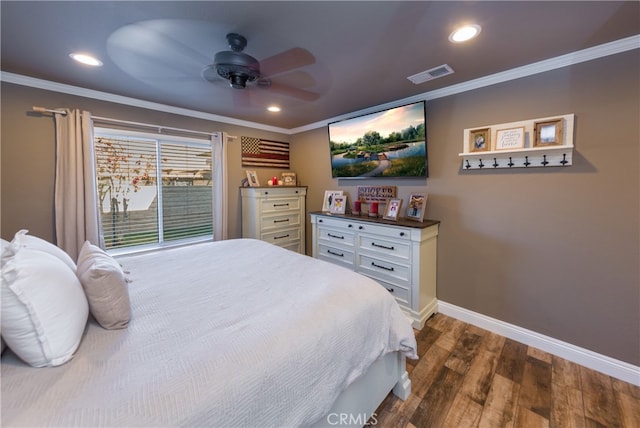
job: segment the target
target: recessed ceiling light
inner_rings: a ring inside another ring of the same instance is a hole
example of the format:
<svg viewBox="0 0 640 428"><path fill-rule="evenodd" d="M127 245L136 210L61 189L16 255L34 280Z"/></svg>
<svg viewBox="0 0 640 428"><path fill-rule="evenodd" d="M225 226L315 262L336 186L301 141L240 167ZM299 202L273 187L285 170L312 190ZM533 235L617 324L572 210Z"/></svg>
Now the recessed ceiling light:
<svg viewBox="0 0 640 428"><path fill-rule="evenodd" d="M273 112L279 112L281 111L280 107L273 105L267 108L268 111Z"/></svg>
<svg viewBox="0 0 640 428"><path fill-rule="evenodd" d="M71 53L69 56L76 61L86 65L93 66L102 66L103 64L101 61L94 57L90 55L81 53Z"/></svg>
<svg viewBox="0 0 640 428"><path fill-rule="evenodd" d="M457 29L449 35L449 41L455 43L459 43L467 41L475 37L479 34L481 30L481 26L474 24L466 25Z"/></svg>

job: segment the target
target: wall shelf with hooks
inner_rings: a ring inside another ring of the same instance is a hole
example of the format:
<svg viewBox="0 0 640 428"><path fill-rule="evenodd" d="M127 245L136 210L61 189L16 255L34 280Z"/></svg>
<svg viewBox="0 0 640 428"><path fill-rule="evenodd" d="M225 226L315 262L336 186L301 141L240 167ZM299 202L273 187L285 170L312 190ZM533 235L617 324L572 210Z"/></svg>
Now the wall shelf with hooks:
<svg viewBox="0 0 640 428"><path fill-rule="evenodd" d="M484 169L550 167L554 166L563 167L572 165L574 120L575 114L568 114L560 116L550 117L464 129L463 152L458 154L462 159L462 169Z"/></svg>

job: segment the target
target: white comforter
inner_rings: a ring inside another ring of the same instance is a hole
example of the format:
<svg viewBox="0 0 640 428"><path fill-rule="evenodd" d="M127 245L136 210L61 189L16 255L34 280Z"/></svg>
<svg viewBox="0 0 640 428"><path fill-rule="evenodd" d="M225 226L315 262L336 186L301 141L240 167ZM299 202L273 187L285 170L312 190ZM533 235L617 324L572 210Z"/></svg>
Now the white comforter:
<svg viewBox="0 0 640 428"><path fill-rule="evenodd" d="M311 424L327 413L336 397L378 357L395 350L401 350L409 357L416 358L416 344L411 326L384 288L369 279L340 267L297 254L260 241L242 239L183 247L119 259L131 279L132 320L127 330L107 331L91 321L75 357L68 364L53 368L30 368L6 351L2 359L2 426L120 426L285 427Z"/></svg>

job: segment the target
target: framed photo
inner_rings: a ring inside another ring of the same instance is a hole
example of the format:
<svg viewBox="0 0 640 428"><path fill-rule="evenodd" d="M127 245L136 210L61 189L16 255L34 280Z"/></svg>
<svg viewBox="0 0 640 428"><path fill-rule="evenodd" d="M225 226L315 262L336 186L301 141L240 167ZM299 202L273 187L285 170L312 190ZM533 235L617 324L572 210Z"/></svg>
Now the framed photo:
<svg viewBox="0 0 640 428"><path fill-rule="evenodd" d="M425 209L428 195L424 194L410 194L409 201L406 213L406 218L409 219L422 222L424 218Z"/></svg>
<svg viewBox="0 0 640 428"><path fill-rule="evenodd" d="M250 170L246 170L246 172L248 183L250 187L256 187L260 186L256 171Z"/></svg>
<svg viewBox="0 0 640 428"><path fill-rule="evenodd" d="M489 151L491 146L490 141L490 128L479 129L471 130L469 134L469 152L480 152Z"/></svg>
<svg viewBox="0 0 640 428"><path fill-rule="evenodd" d="M284 172L281 174L284 187L285 186L296 186L297 184L297 177L295 172Z"/></svg>
<svg viewBox="0 0 640 428"><path fill-rule="evenodd" d="M339 190L326 190L324 196L322 210L324 212L329 212L332 210L330 210L334 197L343 195L343 191Z"/></svg>
<svg viewBox="0 0 640 428"><path fill-rule="evenodd" d="M515 149L524 148L525 134L525 127L517 127L515 128L497 130L496 133L495 150L510 150Z"/></svg>
<svg viewBox="0 0 640 428"><path fill-rule="evenodd" d="M383 216L384 219L397 221L399 217L399 213L402 205L402 199L389 199L386 206L385 213Z"/></svg>
<svg viewBox="0 0 640 428"><path fill-rule="evenodd" d="M330 212L334 214L345 214L347 202L347 197L344 195L334 195L330 206Z"/></svg>
<svg viewBox="0 0 640 428"><path fill-rule="evenodd" d="M534 127L535 138L534 139L534 147L548 146L553 145L563 145L563 119L561 118L551 120L539 122L535 122Z"/></svg>

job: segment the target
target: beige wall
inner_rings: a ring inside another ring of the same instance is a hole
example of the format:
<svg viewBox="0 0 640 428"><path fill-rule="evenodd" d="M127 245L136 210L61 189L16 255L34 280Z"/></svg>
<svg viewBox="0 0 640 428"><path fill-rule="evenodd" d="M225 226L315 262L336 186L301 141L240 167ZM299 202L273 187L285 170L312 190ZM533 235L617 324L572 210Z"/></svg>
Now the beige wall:
<svg viewBox="0 0 640 428"><path fill-rule="evenodd" d="M308 211L319 210L325 189L343 189L353 194L356 184L397 185L400 198L419 191L430 193L426 216L441 221L438 255L438 299L631 363L640 366L640 227L639 128L640 106L640 59L635 51L427 102L427 125L430 177L426 180L374 180L352 181L331 179L326 127L288 136L2 83L1 236L8 240L19 228L28 228L33 233L53 241L54 121L31 113L32 105L84 108L97 115L206 131L225 131L233 135L254 136L292 142L292 167L308 190ZM576 113L574 166L566 168L463 171L458 155L462 147L462 130L466 128L563 114ZM230 237L240 237L241 229L238 185L245 174L240 165L240 146L237 140L229 149ZM276 170L258 170L260 180L266 181Z"/></svg>
<svg viewBox="0 0 640 428"><path fill-rule="evenodd" d="M324 189L342 189L353 195L357 184L397 185L400 197L406 200L410 192L422 191L430 194L425 216L441 221L438 255L437 295L439 299L636 365L640 364L640 283L639 220L640 71L638 51L635 51L427 102L427 128L430 177L426 180L336 180L331 178L327 129L318 129L295 135L292 140L294 163L302 181L309 186L308 206L310 210L320 210ZM574 165L566 168L466 171L461 169L462 134L466 128L558 115L576 113Z"/></svg>
<svg viewBox="0 0 640 428"><path fill-rule="evenodd" d="M26 228L33 234L54 242L53 191L55 172L55 134L53 118L31 112L33 106L77 108L90 111L97 116L190 129L208 132L223 131L239 138L229 144L228 158L229 168L229 238L241 237L241 213L239 187L242 179L246 176L241 164L240 136L249 136L273 139L277 141L289 141L289 135L221 123L90 99L11 84L2 82L1 87L2 94L1 105L2 128L1 133L1 218L0 229L1 237L10 240L18 229ZM279 174L281 170L260 168L257 175L264 182L275 173Z"/></svg>

